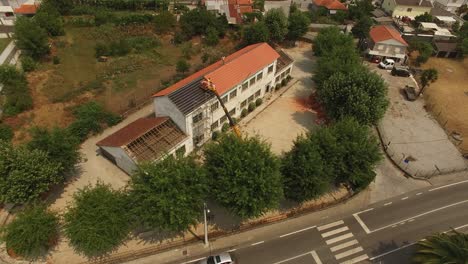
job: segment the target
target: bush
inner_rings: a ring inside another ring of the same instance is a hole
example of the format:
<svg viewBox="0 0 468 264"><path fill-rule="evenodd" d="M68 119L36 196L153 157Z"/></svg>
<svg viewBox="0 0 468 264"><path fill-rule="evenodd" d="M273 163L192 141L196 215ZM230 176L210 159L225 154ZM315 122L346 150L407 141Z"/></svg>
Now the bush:
<svg viewBox="0 0 468 264"><path fill-rule="evenodd" d="M180 73L184 73L188 71L190 67L189 63L186 60L182 59L178 61L176 65L176 71Z"/></svg>
<svg viewBox="0 0 468 264"><path fill-rule="evenodd" d="M58 65L56 64L60 64L60 58L57 56L53 56L53 64Z"/></svg>
<svg viewBox="0 0 468 264"><path fill-rule="evenodd" d="M219 42L219 35L217 31L214 27L209 27L207 30L206 36L205 40L207 45L212 46L216 46Z"/></svg>
<svg viewBox="0 0 468 264"><path fill-rule="evenodd" d="M287 82L286 79L282 79L284 80L281 80L281 85L282 87L286 86Z"/></svg>
<svg viewBox="0 0 468 264"><path fill-rule="evenodd" d="M222 131L223 132L227 132L228 131L230 127L229 123L224 123L222 126L221 132Z"/></svg>
<svg viewBox="0 0 468 264"><path fill-rule="evenodd" d="M21 59L21 65L24 72L28 72L33 71L35 70L37 65L35 61L29 56L22 56Z"/></svg>
<svg viewBox="0 0 468 264"><path fill-rule="evenodd" d="M98 58L102 56L110 56L110 50L109 46L103 43L97 43L95 47L95 52L96 58Z"/></svg>
<svg viewBox="0 0 468 264"><path fill-rule="evenodd" d="M145 51L157 46L160 46L161 44L157 39L150 37L141 36L137 36L135 37L131 37L126 39L128 45L138 53Z"/></svg>
<svg viewBox="0 0 468 264"><path fill-rule="evenodd" d="M173 38L174 44L180 44L187 40L188 39L185 34L179 31L176 31L174 35L174 40Z"/></svg>
<svg viewBox="0 0 468 264"><path fill-rule="evenodd" d="M4 114L8 116L14 115L22 112L31 108L32 106L32 99L29 92L28 85L25 75L21 72L19 72L16 68L9 65L2 65L0 68L0 83L3 84L3 92L6 97L6 101L4 105Z"/></svg>
<svg viewBox="0 0 468 264"><path fill-rule="evenodd" d="M243 108L241 112L241 116L243 119L246 115L247 117L248 111L248 110L244 108L244 110Z"/></svg>
<svg viewBox="0 0 468 264"><path fill-rule="evenodd" d="M220 132L218 131L213 131L212 135L211 139L212 137L212 140L217 140L219 138L220 134Z"/></svg>
<svg viewBox="0 0 468 264"><path fill-rule="evenodd" d="M5 124L1 123L0 124L0 140L7 141L11 141L12 137L13 139L14 134L11 127Z"/></svg>
<svg viewBox="0 0 468 264"><path fill-rule="evenodd" d="M249 103L248 107L248 111L251 112L255 110L256 106L257 105L253 102L252 102L250 103Z"/></svg>
<svg viewBox="0 0 468 264"><path fill-rule="evenodd" d="M15 25L14 36L17 47L23 51L23 53L29 55L35 59L39 59L43 57L48 54L50 50L48 40L48 36L46 31L36 23L33 19L21 16L16 19Z"/></svg>
<svg viewBox="0 0 468 264"><path fill-rule="evenodd" d="M264 101L260 98L258 98L255 102L255 104L257 107L261 105L263 102Z"/></svg>
<svg viewBox="0 0 468 264"><path fill-rule="evenodd" d="M56 243L59 235L59 222L56 214L47 210L46 206L42 205L37 205L25 209L24 211L19 213L11 223L7 225L4 231L3 238L5 240L7 249L12 249L14 253L27 258L35 258L46 254L49 249Z"/></svg>
<svg viewBox="0 0 468 264"><path fill-rule="evenodd" d="M281 88L281 84L277 84L275 87L275 91L277 91Z"/></svg>

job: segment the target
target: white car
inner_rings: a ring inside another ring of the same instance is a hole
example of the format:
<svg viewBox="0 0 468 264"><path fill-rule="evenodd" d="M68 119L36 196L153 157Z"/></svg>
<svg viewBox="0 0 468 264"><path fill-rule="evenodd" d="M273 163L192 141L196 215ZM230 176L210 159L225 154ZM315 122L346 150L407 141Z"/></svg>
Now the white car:
<svg viewBox="0 0 468 264"><path fill-rule="evenodd" d="M394 67L395 63L395 61L391 59L386 59L382 61L378 64L379 68L384 69L392 69Z"/></svg>
<svg viewBox="0 0 468 264"><path fill-rule="evenodd" d="M220 254L212 256L210 256L207 258L200 261L199 264L234 264L234 262L230 254L228 253L220 253Z"/></svg>

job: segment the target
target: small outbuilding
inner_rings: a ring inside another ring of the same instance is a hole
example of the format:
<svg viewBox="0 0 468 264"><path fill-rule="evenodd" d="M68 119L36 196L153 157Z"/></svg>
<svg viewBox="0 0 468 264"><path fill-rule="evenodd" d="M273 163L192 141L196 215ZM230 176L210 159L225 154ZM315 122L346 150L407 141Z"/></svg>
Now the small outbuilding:
<svg viewBox="0 0 468 264"><path fill-rule="evenodd" d="M437 57L448 58L455 58L459 56L459 51L457 47L457 43L452 41L448 42L440 41L434 41L435 52L435 56Z"/></svg>

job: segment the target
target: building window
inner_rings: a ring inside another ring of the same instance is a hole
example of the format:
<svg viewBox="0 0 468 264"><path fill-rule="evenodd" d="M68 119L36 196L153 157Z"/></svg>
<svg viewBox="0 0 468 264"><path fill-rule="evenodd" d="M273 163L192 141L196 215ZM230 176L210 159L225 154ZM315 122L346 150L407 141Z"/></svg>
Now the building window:
<svg viewBox="0 0 468 264"><path fill-rule="evenodd" d="M275 82L279 82L279 80L280 76L277 76L275 80Z"/></svg>
<svg viewBox="0 0 468 264"><path fill-rule="evenodd" d="M236 108L233 108L230 112L229 110L229 114L232 116L234 116L236 113Z"/></svg>
<svg viewBox="0 0 468 264"><path fill-rule="evenodd" d="M196 114L198 115L193 116L193 123L195 124L202 120L203 116L203 115L202 111L201 113Z"/></svg>
<svg viewBox="0 0 468 264"><path fill-rule="evenodd" d="M261 94L261 90L258 90L255 94L255 98L259 97Z"/></svg>
<svg viewBox="0 0 468 264"><path fill-rule="evenodd" d="M235 90L231 92L230 95L229 94L231 100L237 96L237 89L233 89Z"/></svg>
<svg viewBox="0 0 468 264"><path fill-rule="evenodd" d="M220 124L222 124L226 122L227 121L227 117L225 114L224 116L220 118Z"/></svg>
<svg viewBox="0 0 468 264"><path fill-rule="evenodd" d="M211 126L211 130L215 130L219 125L219 121L218 120L214 122L214 124L213 122Z"/></svg>
<svg viewBox="0 0 468 264"><path fill-rule="evenodd" d="M242 108L245 108L247 105L247 100L245 100L241 103L240 107Z"/></svg>
<svg viewBox="0 0 468 264"><path fill-rule="evenodd" d="M407 12L411 12L412 10L412 8L407 8Z"/></svg>
<svg viewBox="0 0 468 264"><path fill-rule="evenodd" d="M261 72L257 75L256 80L259 81L261 80L263 76L263 72Z"/></svg>
<svg viewBox="0 0 468 264"><path fill-rule="evenodd" d="M254 95L251 95L248 99L248 103L252 102L253 100L254 102Z"/></svg>
<svg viewBox="0 0 468 264"><path fill-rule="evenodd" d="M401 51L399 47L395 47L394 49L395 53L400 53L400 51Z"/></svg>
<svg viewBox="0 0 468 264"><path fill-rule="evenodd" d="M202 134L200 135L199 135L193 138L194 144L197 145L203 141L204 137L204 135Z"/></svg>
<svg viewBox="0 0 468 264"><path fill-rule="evenodd" d="M268 67L268 74L272 72L273 72L274 66L275 65L272 65Z"/></svg>
<svg viewBox="0 0 468 264"><path fill-rule="evenodd" d="M249 82L249 86L250 86L254 85L256 81L256 80L255 77L251 78Z"/></svg>
<svg viewBox="0 0 468 264"><path fill-rule="evenodd" d="M292 73L291 72L291 68L287 68L289 69L285 72L288 74Z"/></svg>
<svg viewBox="0 0 468 264"><path fill-rule="evenodd" d="M242 91L245 91L248 87L248 81L247 81L243 83L242 86Z"/></svg>
<svg viewBox="0 0 468 264"><path fill-rule="evenodd" d="M211 112L213 112L217 109L219 108L219 102L216 102L212 104L211 107Z"/></svg>
<svg viewBox="0 0 468 264"><path fill-rule="evenodd" d="M378 45L377 48L379 50L383 50L384 49L384 45Z"/></svg>
<svg viewBox="0 0 468 264"><path fill-rule="evenodd" d="M229 98L229 95L225 95L227 96L222 97L222 101L223 103L227 103Z"/></svg>
<svg viewBox="0 0 468 264"><path fill-rule="evenodd" d="M182 146L175 151L176 156L181 157L179 156L184 156L186 152L186 148L184 144L183 146Z"/></svg>

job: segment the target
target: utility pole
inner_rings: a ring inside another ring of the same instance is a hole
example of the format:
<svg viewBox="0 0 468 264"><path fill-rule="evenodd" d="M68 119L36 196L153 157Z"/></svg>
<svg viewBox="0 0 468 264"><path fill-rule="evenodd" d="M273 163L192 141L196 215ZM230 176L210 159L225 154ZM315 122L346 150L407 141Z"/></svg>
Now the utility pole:
<svg viewBox="0 0 468 264"><path fill-rule="evenodd" d="M209 246L208 235L208 228L207 217L207 213L209 213L209 209L207 207L206 203L203 204L204 216L204 241L205 247L207 247Z"/></svg>

